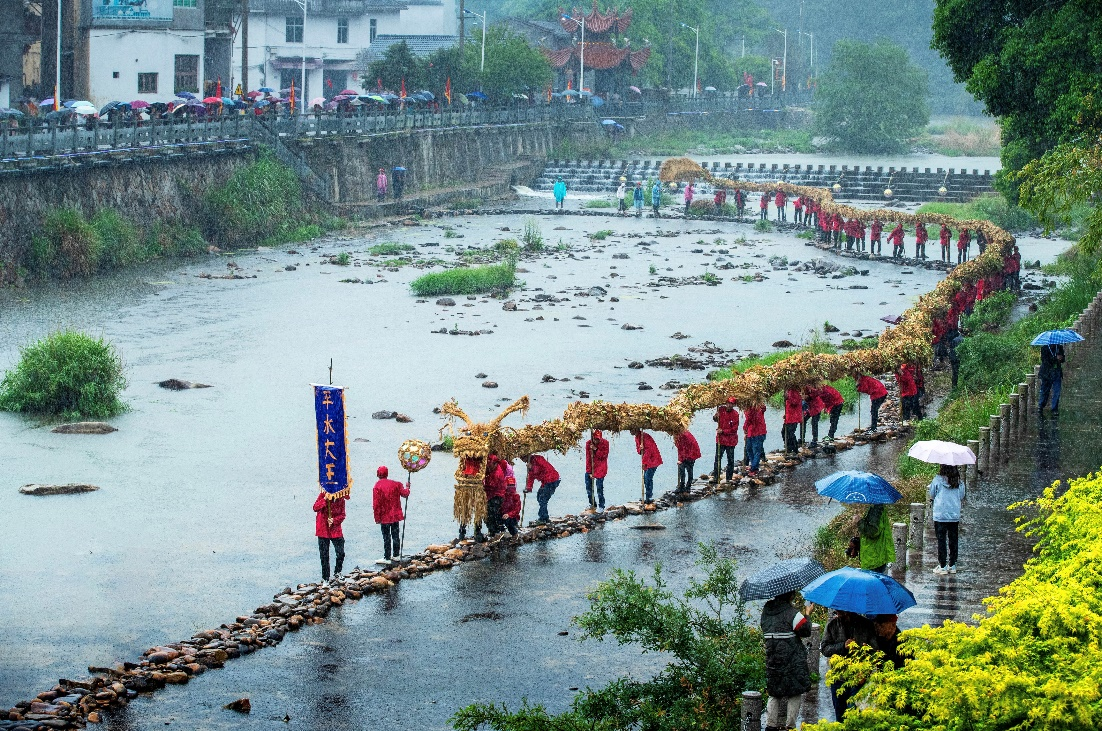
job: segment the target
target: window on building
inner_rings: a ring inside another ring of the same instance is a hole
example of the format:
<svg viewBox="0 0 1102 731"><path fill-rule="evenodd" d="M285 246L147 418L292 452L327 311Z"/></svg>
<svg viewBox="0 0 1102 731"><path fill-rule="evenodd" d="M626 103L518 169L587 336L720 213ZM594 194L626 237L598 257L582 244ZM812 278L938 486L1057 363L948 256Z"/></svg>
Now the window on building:
<svg viewBox="0 0 1102 731"><path fill-rule="evenodd" d="M337 18L337 44L347 44L349 41L349 23L347 18Z"/></svg>
<svg viewBox="0 0 1102 731"><path fill-rule="evenodd" d="M173 0L173 7L190 8L197 8L197 0Z"/></svg>
<svg viewBox="0 0 1102 731"><path fill-rule="evenodd" d="M195 93L199 91L199 55L176 55L174 68L175 72L175 92L185 91Z"/></svg>
<svg viewBox="0 0 1102 731"><path fill-rule="evenodd" d="M377 32L377 19L369 19L369 43L374 42Z"/></svg>
<svg viewBox="0 0 1102 731"><path fill-rule="evenodd" d="M286 20L286 30L285 39L287 43L303 43L303 18L300 16L289 16Z"/></svg>
<svg viewBox="0 0 1102 731"><path fill-rule="evenodd" d="M158 93L158 73L138 73L138 88L137 90L139 94L154 94Z"/></svg>

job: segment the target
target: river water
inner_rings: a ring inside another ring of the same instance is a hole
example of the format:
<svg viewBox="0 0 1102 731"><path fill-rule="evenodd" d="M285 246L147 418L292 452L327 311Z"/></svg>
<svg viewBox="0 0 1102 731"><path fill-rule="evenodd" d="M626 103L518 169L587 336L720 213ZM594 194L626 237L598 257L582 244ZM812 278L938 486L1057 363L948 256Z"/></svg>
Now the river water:
<svg viewBox="0 0 1102 731"><path fill-rule="evenodd" d="M0 705L10 704L94 665L135 659L145 648L213 627L266 601L276 589L315 578L318 571L311 504L316 493L311 382L326 382L331 358L334 382L347 387L353 476L357 480L345 525L350 565L366 565L381 552L368 500L376 465L396 467L396 447L405 438L435 439L443 422L431 410L454 396L469 413L488 416L524 393L533 398L530 422L554 417L584 389L595 398L663 403L672 394L657 387L671 378L687 381L704 373L626 368L628 362L681 352L704 341L761 354L780 338L798 342L827 319L845 331L879 331L881 315L897 314L938 281L935 272L870 261L867 275L836 280L770 268L766 256L809 259L820 254L789 234L757 234L747 224L540 216L546 242L572 248L524 263L522 298L600 285L620 302L583 298L504 313L499 301L481 298L446 308L410 297L407 284L421 271L325 265L323 256L345 250L366 261L365 246L384 241L410 243L425 256L444 256L447 245L489 245L524 226L520 216L458 218L436 226L386 226L296 247L160 265L46 289L0 292L0 369L12 366L22 345L62 326L104 335L118 347L128 367L130 412L111 421L120 431L104 436L57 435L19 416L0 413L0 458L5 466L0 498L7 529L0 535L0 584L9 588L0 604ZM452 457L438 453L429 468L415 476L406 544L414 548L451 537ZM638 462L628 438L614 440L607 496L616 504L636 497ZM550 458L564 476L551 512L561 515L585 508L581 453ZM103 488L92 494L46 498L20 496L17 487L29 483L91 482ZM650 287L652 265L660 275L685 276L713 271L726 280L719 286ZM759 529L731 509L707 519L724 522L735 544L753 545ZM674 458L669 438L658 439L667 463L657 475L660 490L674 486ZM169 393L154 385L169 376L211 384L209 389ZM788 515L776 522L804 537L828 516L820 504L801 528ZM1022 242L1025 257L1050 259L1060 246L1048 241ZM231 259L249 280L204 279L199 273L222 274ZM524 548L569 563L574 547ZM405 412L414 423L371 420L380 408ZM435 328L492 329L477 337L434 334ZM692 426L705 445L713 426L705 413ZM770 413L769 449L779 446L779 414ZM416 583L415 593L451 582L451 575ZM601 244L584 236L600 228L616 232ZM757 271L768 279L746 283L732 277ZM578 572L577 582L594 581L604 570ZM609 565L630 548L609 545ZM720 257L747 269L715 270ZM374 281L371 285L338 283L349 276ZM501 385L482 389L480 371ZM541 383L545 373L571 380ZM856 426L855 417L845 416L842 430ZM677 330L692 337L682 341L669 339ZM444 224L463 238L446 238ZM640 392L640 380L656 388Z"/></svg>

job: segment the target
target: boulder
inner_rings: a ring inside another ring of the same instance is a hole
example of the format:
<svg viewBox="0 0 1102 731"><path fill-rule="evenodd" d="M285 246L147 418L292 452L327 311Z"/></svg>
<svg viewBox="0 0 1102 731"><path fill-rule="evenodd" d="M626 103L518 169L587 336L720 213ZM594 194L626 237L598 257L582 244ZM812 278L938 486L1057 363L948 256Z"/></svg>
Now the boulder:
<svg viewBox="0 0 1102 731"><path fill-rule="evenodd" d="M173 390L183 390L209 388L212 386L205 384L192 382L179 379L171 378L157 383L157 385L164 389Z"/></svg>
<svg viewBox="0 0 1102 731"><path fill-rule="evenodd" d="M790 341L781 339L777 341L772 344L772 347L777 348L791 348L796 346Z"/></svg>
<svg viewBox="0 0 1102 731"><path fill-rule="evenodd" d="M437 299L435 303L440 306L455 306L456 304L455 299L445 297Z"/></svg>
<svg viewBox="0 0 1102 731"><path fill-rule="evenodd" d="M487 380L481 384L483 388L493 389L498 388L498 383L491 380Z"/></svg>
<svg viewBox="0 0 1102 731"><path fill-rule="evenodd" d="M79 422L60 425L51 430L53 433L64 434L106 434L118 431L118 429L104 422L92 421L86 422Z"/></svg>
<svg viewBox="0 0 1102 731"><path fill-rule="evenodd" d="M405 414L399 413L395 415L395 420L399 423L410 423L413 421L411 417Z"/></svg>
<svg viewBox="0 0 1102 731"><path fill-rule="evenodd" d="M26 495L43 496L76 494L97 491L100 487L88 484L74 483L59 485L29 484L20 488L19 492Z"/></svg>
<svg viewBox="0 0 1102 731"><path fill-rule="evenodd" d="M380 420L397 419L398 413L394 411L384 410L373 412L372 417L374 419Z"/></svg>
<svg viewBox="0 0 1102 731"><path fill-rule="evenodd" d="M517 311L517 303L511 300L505 302L502 307L502 310L507 311Z"/></svg>
<svg viewBox="0 0 1102 731"><path fill-rule="evenodd" d="M626 323L621 326L622 331L623 330L629 331L640 330L644 328L641 326L634 325Z"/></svg>

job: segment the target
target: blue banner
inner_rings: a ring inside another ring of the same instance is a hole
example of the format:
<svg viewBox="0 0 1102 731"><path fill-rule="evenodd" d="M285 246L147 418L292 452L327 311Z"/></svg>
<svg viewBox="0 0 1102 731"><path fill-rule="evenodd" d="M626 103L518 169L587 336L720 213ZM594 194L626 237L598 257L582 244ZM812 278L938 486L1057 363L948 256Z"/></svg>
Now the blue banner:
<svg viewBox="0 0 1102 731"><path fill-rule="evenodd" d="M344 391L341 387L318 385L313 385L314 389L319 477L319 484L326 493L335 497L347 497L352 482L348 461Z"/></svg>

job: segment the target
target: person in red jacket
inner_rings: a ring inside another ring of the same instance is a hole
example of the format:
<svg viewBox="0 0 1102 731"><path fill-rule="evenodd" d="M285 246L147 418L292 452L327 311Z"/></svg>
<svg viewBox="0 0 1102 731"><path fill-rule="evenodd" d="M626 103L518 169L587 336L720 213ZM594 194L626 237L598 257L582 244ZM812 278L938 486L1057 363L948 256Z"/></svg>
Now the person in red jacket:
<svg viewBox="0 0 1102 731"><path fill-rule="evenodd" d="M725 189L721 187L717 187L714 196L714 204L716 208L716 215L723 215L723 211L726 200L727 194Z"/></svg>
<svg viewBox="0 0 1102 731"><path fill-rule="evenodd" d="M883 225L877 216L873 221L870 228L870 253L877 253L878 251L882 251L882 235Z"/></svg>
<svg viewBox="0 0 1102 731"><path fill-rule="evenodd" d="M786 453L796 453L798 449L796 434L797 426L802 422L802 397L800 391L795 389L788 389L785 393L784 423L782 432Z"/></svg>
<svg viewBox="0 0 1102 731"><path fill-rule="evenodd" d="M777 190L774 200L777 211L777 221L787 221L786 206L787 197L783 190Z"/></svg>
<svg viewBox="0 0 1102 731"><path fill-rule="evenodd" d="M512 537L517 537L519 530L519 524L522 508L522 503L514 481L507 489L502 508L502 519L505 527Z"/></svg>
<svg viewBox="0 0 1102 731"><path fill-rule="evenodd" d="M835 437L838 421L844 405L844 398L840 392L829 384L823 384L819 389L819 394L823 404L823 409L829 413L829 429L826 439L832 442Z"/></svg>
<svg viewBox="0 0 1102 731"><path fill-rule="evenodd" d="M663 463L660 453L654 440L650 435L639 429L631 429L630 433L634 436L637 453L641 455L642 459L644 498L646 503L652 503L653 489L653 479L656 468Z"/></svg>
<svg viewBox="0 0 1102 731"><path fill-rule="evenodd" d="M856 392L866 394L870 397L871 405L871 425L868 431L874 431L878 425L878 413L881 406L886 398L887 392L886 388L882 382L877 379L867 375L862 375L857 379L856 386Z"/></svg>
<svg viewBox="0 0 1102 731"><path fill-rule="evenodd" d="M855 223L858 241L858 246L857 244L858 251L864 251L866 247L866 230L864 221L858 218Z"/></svg>
<svg viewBox="0 0 1102 731"><path fill-rule="evenodd" d="M831 218L831 231L835 248L840 248L842 225L842 219L841 214L836 212Z"/></svg>
<svg viewBox="0 0 1102 731"><path fill-rule="evenodd" d="M759 200L760 216L760 220L767 220L767 213L770 200L770 196L768 192L763 192Z"/></svg>
<svg viewBox="0 0 1102 731"><path fill-rule="evenodd" d="M697 441L690 431L686 430L677 436L674 441L678 456L678 484L676 492L682 494L689 492L693 479L693 472L695 461L701 457L701 451Z"/></svg>
<svg viewBox="0 0 1102 731"><path fill-rule="evenodd" d="M331 542L335 550L335 560L334 573L339 575L342 571L345 554L345 542L342 529L342 524L346 516L346 503L348 498L343 497L330 500L328 495L323 489L319 494L313 506L313 510L316 514L316 531L322 568L322 577L324 582L330 578L329 549Z"/></svg>
<svg viewBox="0 0 1102 731"><path fill-rule="evenodd" d="M909 364L902 364L895 374L902 406L902 419L905 423L913 418L917 418L917 388L914 367Z"/></svg>
<svg viewBox="0 0 1102 731"><path fill-rule="evenodd" d="M925 224L921 221L916 224L916 258L925 259L927 258L926 251L926 244L928 240L929 234Z"/></svg>
<svg viewBox="0 0 1102 731"><path fill-rule="evenodd" d="M902 222L897 224L889 235L888 240L892 245L892 258L902 258L905 253L903 240L904 234Z"/></svg>
<svg viewBox="0 0 1102 731"><path fill-rule="evenodd" d="M377 470L378 480L373 489L373 510L375 523L381 526L384 552L382 563L390 563L391 559L400 557L402 549L400 541L399 525L404 518L401 505L401 497L409 497L410 491L408 482L404 487L400 482L388 478L388 467L380 466Z"/></svg>
<svg viewBox="0 0 1102 731"><path fill-rule="evenodd" d="M507 488L507 463L495 453L490 453L487 458L487 465L483 483L487 501L486 527L490 537L504 531L504 525L502 521L502 508ZM476 541L479 537L479 526L476 526Z"/></svg>
<svg viewBox="0 0 1102 731"><path fill-rule="evenodd" d="M1021 286L1020 283L1021 255L1016 244L1006 258L1004 269L1004 277L1007 288L1013 291L1019 291Z"/></svg>
<svg viewBox="0 0 1102 731"><path fill-rule="evenodd" d="M734 190L734 200L739 220L744 216L746 199L744 194L739 187Z"/></svg>
<svg viewBox="0 0 1102 731"><path fill-rule="evenodd" d="M968 261L969 255L969 248L971 237L968 229L961 229L957 242L958 258L958 264Z"/></svg>
<svg viewBox="0 0 1102 731"><path fill-rule="evenodd" d="M804 413L803 422L806 429L806 424L810 419L812 431L812 440L809 446L814 447L818 447L818 431L820 418L821 414L824 409L824 404L819 388L811 387L806 387L803 391L803 396L807 409Z"/></svg>
<svg viewBox="0 0 1102 731"><path fill-rule="evenodd" d="M941 248L941 261L948 263L951 261L950 254L951 231L946 224L942 223L939 232L939 240Z"/></svg>
<svg viewBox="0 0 1102 731"><path fill-rule="evenodd" d="M549 523L548 503L559 485L560 481L559 473L555 469L545 458L539 455L527 455L520 458L528 465L525 492L531 492L535 481L539 481L541 485L537 493L537 501L539 505L538 523Z"/></svg>
<svg viewBox="0 0 1102 731"><path fill-rule="evenodd" d="M735 448L738 443L738 430L740 415L735 406L735 398L728 398L727 403L718 407L713 419L717 424L715 457L711 481L714 484L719 482L719 476L723 457L726 456L726 481L729 482L733 479L735 458Z"/></svg>
<svg viewBox="0 0 1102 731"><path fill-rule="evenodd" d="M804 211L805 203L804 199L801 195L794 200L794 222L798 225L804 225Z"/></svg>
<svg viewBox="0 0 1102 731"><path fill-rule="evenodd" d="M753 476L757 475L759 465L764 456L764 443L767 432L765 417L765 404L754 404L744 407L744 434L746 442L747 455L750 462L748 475Z"/></svg>
<svg viewBox="0 0 1102 731"><path fill-rule="evenodd" d="M610 448L608 440L603 438L602 431L594 428L591 438L586 442L585 453L585 485L590 506L599 508L602 512L606 504L603 491L604 481L608 471L608 459ZM596 503L594 499L594 482L596 487Z"/></svg>

